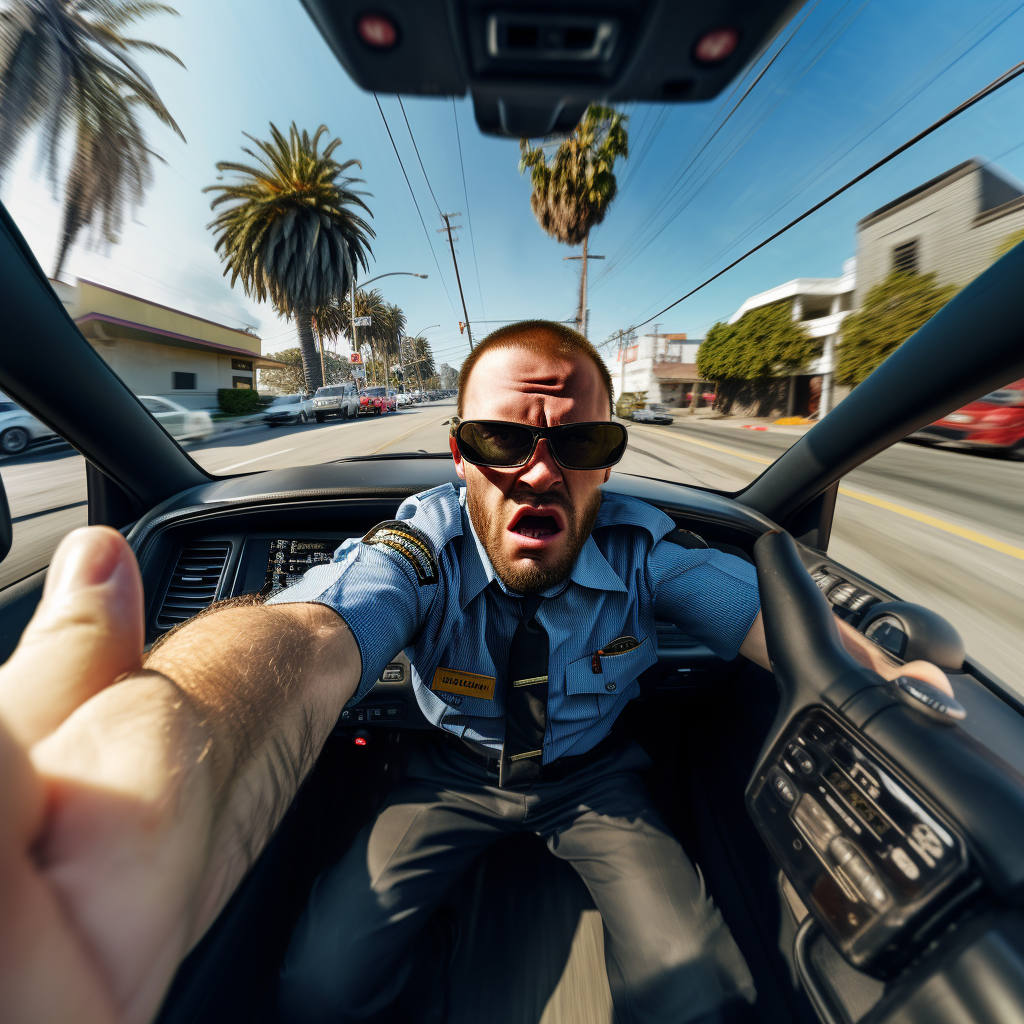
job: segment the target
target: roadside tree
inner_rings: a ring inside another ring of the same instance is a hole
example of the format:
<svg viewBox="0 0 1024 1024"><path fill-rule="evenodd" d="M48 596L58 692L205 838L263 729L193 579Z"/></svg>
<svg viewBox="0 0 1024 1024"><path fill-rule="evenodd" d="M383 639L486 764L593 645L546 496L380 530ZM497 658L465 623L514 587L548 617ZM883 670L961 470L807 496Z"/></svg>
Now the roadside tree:
<svg viewBox="0 0 1024 1024"><path fill-rule="evenodd" d="M140 51L165 57L184 67L178 56L162 46L123 35L124 29L150 13L178 14L173 8L160 3L123 0L84 3L71 0L9 0L0 11L0 177L8 171L26 135L38 128L49 181L56 194L61 186L60 153L70 141L70 156L63 182L63 215L53 277L58 279L70 251L83 228L92 227L96 235L111 244L118 242L126 211L141 203L152 180L151 159L157 155L149 148L139 113L148 110L184 140L183 134L133 55Z"/></svg>
<svg viewBox="0 0 1024 1024"><path fill-rule="evenodd" d="M780 405L784 406L793 375L799 373L809 361L821 354L821 342L810 337L802 323L793 320L790 303L777 303L748 311L734 324L719 322L711 327L697 353L697 370L703 379L718 383L716 406L727 412L734 403L752 406L759 415L766 414Z"/></svg>
<svg viewBox="0 0 1024 1024"><path fill-rule="evenodd" d="M956 294L956 286L936 286L934 274L894 273L870 289L860 310L850 315L843 323L842 342L837 348L836 382L854 387L861 382Z"/></svg>
<svg viewBox="0 0 1024 1024"><path fill-rule="evenodd" d="M301 349L294 347L272 354L268 358L287 364L284 368L265 369L260 371L259 385L261 389L270 389L281 394L305 393L305 375L303 369ZM325 384L336 384L350 379L351 375L349 362L332 352L325 351Z"/></svg>
<svg viewBox="0 0 1024 1024"><path fill-rule="evenodd" d="M543 230L562 244L582 247L580 295L577 310L577 326L584 331L587 303L587 273L589 232L602 222L617 193L617 183L613 170L617 158L628 159L627 116L601 104L591 104L575 129L558 147L550 164L542 147L535 147L526 139L520 139L520 174L529 169L532 183L531 208Z"/></svg>
<svg viewBox="0 0 1024 1024"><path fill-rule="evenodd" d="M209 226L216 235L215 247L231 276L232 287L239 278L246 294L260 302L269 299L280 314L296 320L307 391L312 392L323 382L313 334L314 310L329 305L345 293L357 264L366 270L373 231L359 211L373 215L361 197L369 194L352 188L363 180L346 176L348 169L362 164L354 159L340 163L332 157L342 140L332 138L321 152L320 141L329 130L322 124L312 136L292 123L287 137L271 122L269 142L247 135L256 148L242 150L256 161L256 166L226 161L216 164L219 173L233 172L238 179L230 184L208 186L204 191L218 193L210 205L213 210L228 202Z"/></svg>

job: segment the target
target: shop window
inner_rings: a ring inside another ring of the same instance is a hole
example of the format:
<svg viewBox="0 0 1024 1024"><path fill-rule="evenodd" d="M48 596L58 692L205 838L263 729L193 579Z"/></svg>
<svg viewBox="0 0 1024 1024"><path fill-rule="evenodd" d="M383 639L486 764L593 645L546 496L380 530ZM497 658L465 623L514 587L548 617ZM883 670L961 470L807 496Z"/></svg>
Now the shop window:
<svg viewBox="0 0 1024 1024"><path fill-rule="evenodd" d="M916 239L893 248L892 272L913 274L918 272L918 241Z"/></svg>
<svg viewBox="0 0 1024 1024"><path fill-rule="evenodd" d="M232 376L232 387L236 389L252 389L252 376Z"/></svg>
<svg viewBox="0 0 1024 1024"><path fill-rule="evenodd" d="M173 390L195 390L197 387L197 374L188 372L173 372Z"/></svg>
<svg viewBox="0 0 1024 1024"><path fill-rule="evenodd" d="M232 370L253 371L253 364L251 360L245 360L233 358L231 366Z"/></svg>

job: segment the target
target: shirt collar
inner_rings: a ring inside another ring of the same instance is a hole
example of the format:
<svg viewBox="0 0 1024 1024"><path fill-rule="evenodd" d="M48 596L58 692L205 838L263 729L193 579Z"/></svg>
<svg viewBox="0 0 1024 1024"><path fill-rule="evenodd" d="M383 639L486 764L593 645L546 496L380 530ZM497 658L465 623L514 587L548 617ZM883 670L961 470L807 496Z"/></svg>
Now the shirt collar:
<svg viewBox="0 0 1024 1024"><path fill-rule="evenodd" d="M465 488L462 492L463 543L460 561L460 607L464 610L490 583L495 582L507 593L511 593L498 578L484 547L475 530L465 504ZM595 590L628 593L627 588L602 553L592 535L587 538L571 570L568 580L543 593L544 598L556 596L571 582Z"/></svg>

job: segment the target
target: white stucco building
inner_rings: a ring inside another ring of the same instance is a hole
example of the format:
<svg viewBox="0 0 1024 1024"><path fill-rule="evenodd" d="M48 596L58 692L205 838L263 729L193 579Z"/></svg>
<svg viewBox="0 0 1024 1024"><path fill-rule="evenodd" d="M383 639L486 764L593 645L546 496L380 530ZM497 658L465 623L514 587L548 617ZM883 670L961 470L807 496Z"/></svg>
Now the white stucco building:
<svg viewBox="0 0 1024 1024"><path fill-rule="evenodd" d="M810 379L821 376L821 386L818 415L823 416L834 406L836 399L832 382L835 346L839 340L842 322L853 310L857 279L857 260L852 258L844 262L842 276L832 278L797 278L748 298L729 319L730 325L736 322L746 313L757 308L784 302L790 304L793 320L802 322L810 337L822 340L822 355L792 378L787 407L787 415L803 414L810 395Z"/></svg>
<svg viewBox="0 0 1024 1024"><path fill-rule="evenodd" d="M616 352L610 366L616 401L622 393L646 392L648 403L659 403L674 407L688 405L687 395L695 383L704 383L696 369L697 352L703 339L691 339L684 334L656 334L643 336Z"/></svg>

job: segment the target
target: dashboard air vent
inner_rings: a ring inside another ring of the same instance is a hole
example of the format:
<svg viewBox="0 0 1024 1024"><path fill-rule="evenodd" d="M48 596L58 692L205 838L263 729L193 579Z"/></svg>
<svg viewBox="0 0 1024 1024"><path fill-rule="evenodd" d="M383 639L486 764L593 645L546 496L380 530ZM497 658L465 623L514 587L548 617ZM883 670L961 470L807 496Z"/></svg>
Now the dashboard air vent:
<svg viewBox="0 0 1024 1024"><path fill-rule="evenodd" d="M203 542L186 545L181 549L156 621L157 627L162 630L169 629L193 616L207 607L214 601L220 581L227 563L230 547L228 542Z"/></svg>

